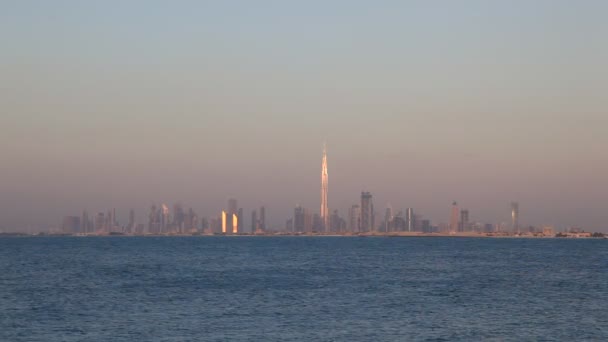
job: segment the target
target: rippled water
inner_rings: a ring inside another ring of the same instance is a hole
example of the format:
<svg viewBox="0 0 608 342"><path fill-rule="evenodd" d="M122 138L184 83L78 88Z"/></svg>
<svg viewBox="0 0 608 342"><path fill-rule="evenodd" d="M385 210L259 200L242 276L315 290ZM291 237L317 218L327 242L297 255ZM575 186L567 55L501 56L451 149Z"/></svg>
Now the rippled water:
<svg viewBox="0 0 608 342"><path fill-rule="evenodd" d="M139 340L178 341L290 341L526 340L608 340L608 240L418 238L293 237L167 237L0 238L0 341L130 341Z"/></svg>

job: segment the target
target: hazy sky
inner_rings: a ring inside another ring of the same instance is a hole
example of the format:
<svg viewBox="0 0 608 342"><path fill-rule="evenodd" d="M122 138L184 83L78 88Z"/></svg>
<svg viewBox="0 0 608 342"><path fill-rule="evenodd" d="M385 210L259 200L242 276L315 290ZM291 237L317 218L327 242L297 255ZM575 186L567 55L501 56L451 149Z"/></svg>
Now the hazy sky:
<svg viewBox="0 0 608 342"><path fill-rule="evenodd" d="M328 142L329 205L344 215L350 205L358 202L361 190L372 191L376 208L381 214L389 202L395 211L410 206L436 223L448 221L453 199L471 211L471 219L490 223L509 220L509 201L520 201L522 224L578 225L589 230L608 230L608 8L608 1L212 1L6 1L0 3L0 228L59 223L63 215L102 211L115 206L124 223L129 208L135 208L141 223L151 204L182 202L202 215L214 215L234 196L247 213L265 203L272 226L283 225L297 204L319 211L320 167L323 140Z"/></svg>

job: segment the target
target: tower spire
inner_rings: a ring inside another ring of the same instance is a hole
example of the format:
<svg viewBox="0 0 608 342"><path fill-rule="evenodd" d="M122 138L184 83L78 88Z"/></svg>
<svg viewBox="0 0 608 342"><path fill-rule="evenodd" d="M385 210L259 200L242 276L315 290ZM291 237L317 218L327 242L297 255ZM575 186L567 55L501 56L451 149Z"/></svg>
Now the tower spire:
<svg viewBox="0 0 608 342"><path fill-rule="evenodd" d="M323 223L323 229L327 231L329 227L329 214L327 198L328 192L328 182L327 159L327 154L326 145L324 142L323 151L322 161L321 180L321 200L320 217Z"/></svg>

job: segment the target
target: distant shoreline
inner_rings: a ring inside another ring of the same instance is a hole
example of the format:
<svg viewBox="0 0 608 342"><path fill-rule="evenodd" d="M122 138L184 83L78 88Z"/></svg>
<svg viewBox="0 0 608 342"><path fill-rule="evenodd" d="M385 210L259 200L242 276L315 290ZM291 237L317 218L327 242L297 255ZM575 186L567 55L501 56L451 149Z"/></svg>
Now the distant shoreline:
<svg viewBox="0 0 608 342"><path fill-rule="evenodd" d="M103 234L51 234L43 233L37 234L15 233L0 233L0 238L5 237L13 238L26 237L77 237L81 238L92 237L342 237L365 238L427 238L431 237L446 238L491 238L532 239L602 239L608 239L608 234L600 233L593 233L600 236L594 236L587 233L579 234L573 233L569 233L565 235L544 235L540 234L534 235L530 234L514 235L495 233L420 233L416 232L386 233L338 234L334 233L330 234L305 234L279 233L249 234L125 234L121 233Z"/></svg>

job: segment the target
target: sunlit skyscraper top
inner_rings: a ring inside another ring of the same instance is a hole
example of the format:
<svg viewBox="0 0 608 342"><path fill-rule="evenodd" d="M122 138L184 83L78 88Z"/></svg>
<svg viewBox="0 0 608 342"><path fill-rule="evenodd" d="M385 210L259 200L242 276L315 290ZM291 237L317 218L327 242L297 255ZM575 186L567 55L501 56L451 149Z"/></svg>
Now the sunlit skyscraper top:
<svg viewBox="0 0 608 342"><path fill-rule="evenodd" d="M320 215L323 225L323 229L327 229L329 226L329 214L327 196L328 198L328 179L327 160L326 147L324 143L323 155L322 159L321 182L321 202Z"/></svg>

